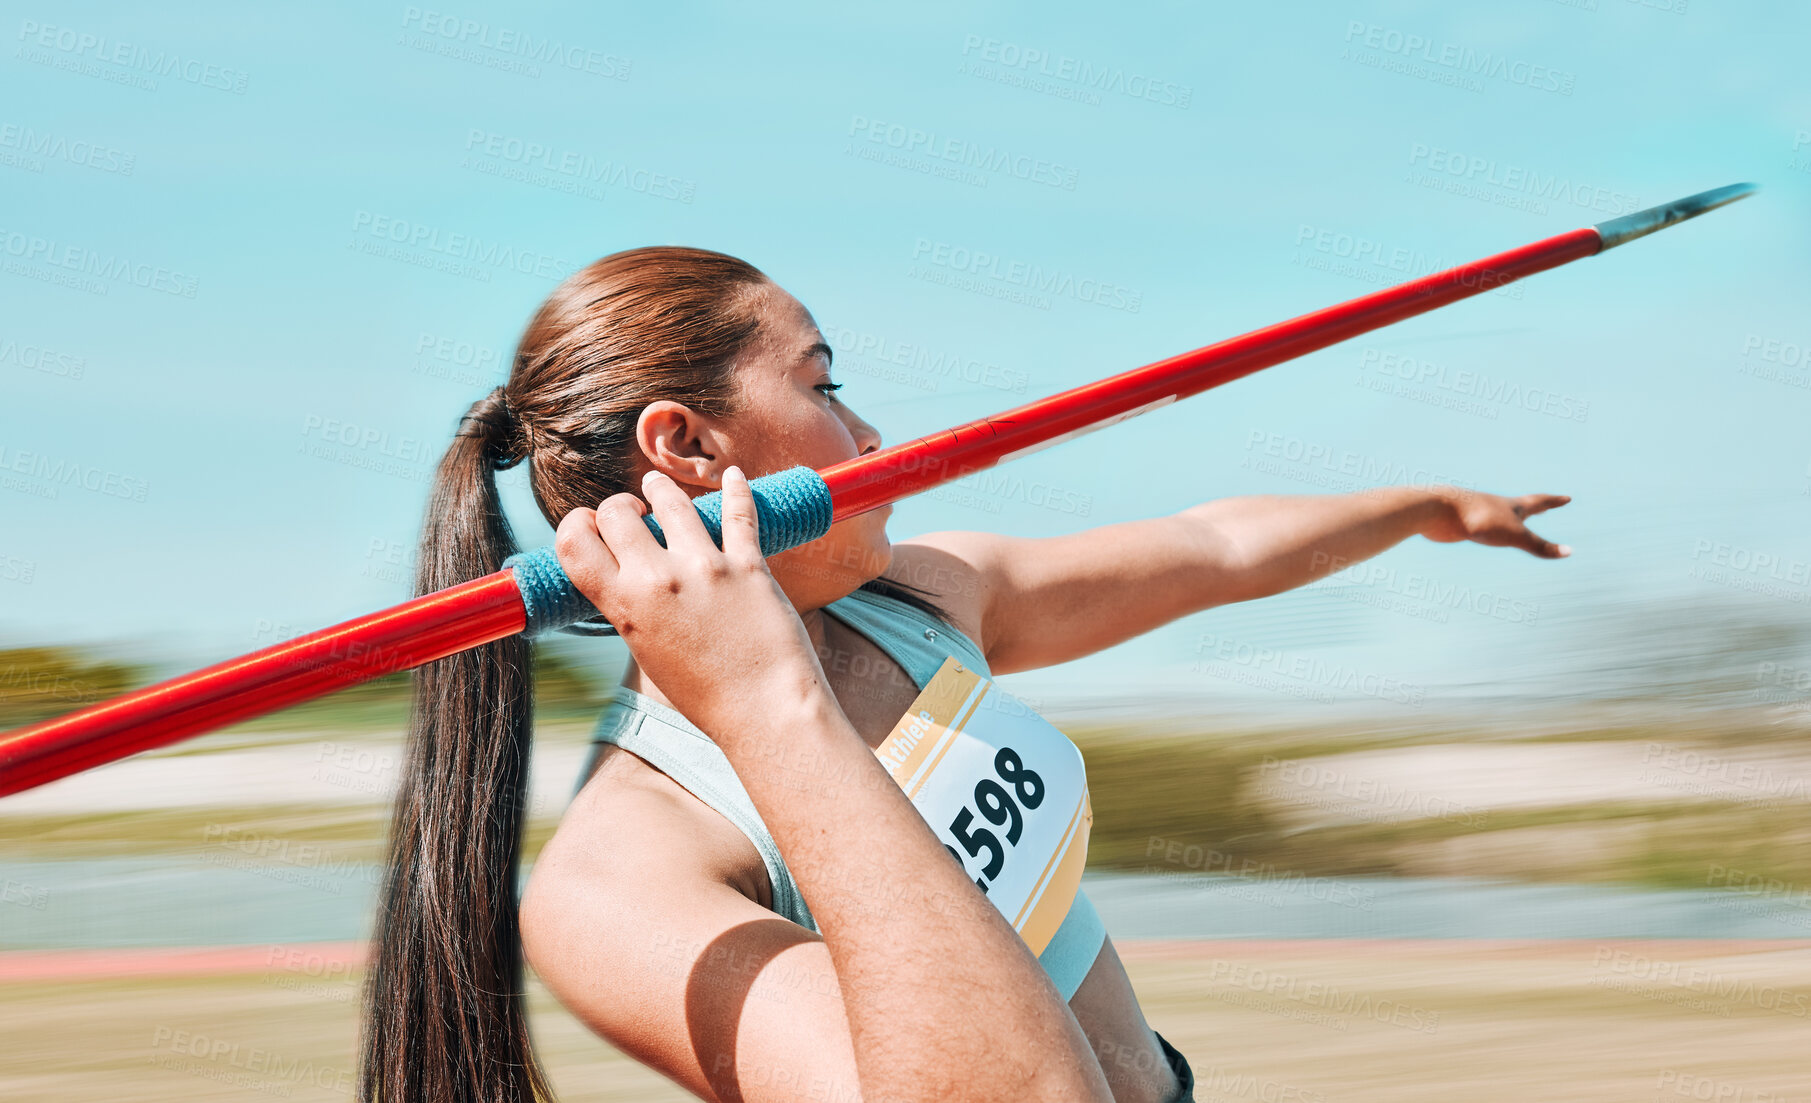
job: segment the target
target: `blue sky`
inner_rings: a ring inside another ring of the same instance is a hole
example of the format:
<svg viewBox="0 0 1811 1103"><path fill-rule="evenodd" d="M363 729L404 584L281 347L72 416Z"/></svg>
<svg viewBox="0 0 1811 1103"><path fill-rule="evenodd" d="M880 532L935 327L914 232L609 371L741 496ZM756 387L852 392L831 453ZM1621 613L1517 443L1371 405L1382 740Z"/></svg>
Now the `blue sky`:
<svg viewBox="0 0 1811 1103"><path fill-rule="evenodd" d="M1576 552L1558 564L1502 549L1411 540L1375 561L1384 572L1193 616L1090 658L1002 683L1034 703L1172 697L1285 712L1352 698L1385 708L1470 695L1582 693L1575 675L1605 626L1701 601L1802 620L1811 603L1811 364L1811 90L1801 59L1811 20L1802 6L1627 0L1271 5L805 6L527 5L457 0L458 5L40 5L10 19L0 83L0 643L108 643L153 661L197 666L400 600L429 475L464 407L499 380L521 325L560 277L601 255L649 242L699 245L744 256L801 298L832 337L845 397L894 443L1519 243L1732 181L1759 181L1761 195L1686 226L1307 357L895 506L892 537L954 527L1050 536L1250 493L1315 493L1427 476L1502 493L1562 492L1576 499L1536 527ZM1028 298L994 274L1016 264L1058 271L1088 293ZM525 545L551 538L523 486L506 488ZM606 672L623 659L614 640L588 644Z"/></svg>

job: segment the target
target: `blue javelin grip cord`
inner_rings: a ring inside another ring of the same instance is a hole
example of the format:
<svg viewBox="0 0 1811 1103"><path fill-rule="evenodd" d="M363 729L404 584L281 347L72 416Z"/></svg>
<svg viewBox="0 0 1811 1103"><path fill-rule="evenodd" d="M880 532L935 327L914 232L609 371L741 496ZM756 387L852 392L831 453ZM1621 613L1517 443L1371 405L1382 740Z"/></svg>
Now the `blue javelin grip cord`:
<svg viewBox="0 0 1811 1103"><path fill-rule="evenodd" d="M816 539L827 532L832 523L833 509L829 488L815 469L801 465L750 480L749 485L756 506L760 544L763 558ZM509 556L501 566L512 569L526 609L527 621L523 634L532 637L555 629L581 635L616 635L616 630L570 582L551 545ZM715 490L692 501L714 543L721 549L722 492ZM662 547L666 546L665 534L651 513L642 518Z"/></svg>

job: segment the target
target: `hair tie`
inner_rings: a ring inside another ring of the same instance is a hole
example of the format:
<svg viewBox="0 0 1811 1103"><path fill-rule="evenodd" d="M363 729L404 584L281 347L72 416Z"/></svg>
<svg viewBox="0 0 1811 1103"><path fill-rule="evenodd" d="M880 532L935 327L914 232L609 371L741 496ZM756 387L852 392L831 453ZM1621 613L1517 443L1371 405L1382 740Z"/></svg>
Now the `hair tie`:
<svg viewBox="0 0 1811 1103"><path fill-rule="evenodd" d="M487 457L494 470L503 470L514 466L526 458L526 448L522 446L522 423L508 403L504 386L500 385L474 403L466 415L461 418L455 436L475 438L485 443Z"/></svg>

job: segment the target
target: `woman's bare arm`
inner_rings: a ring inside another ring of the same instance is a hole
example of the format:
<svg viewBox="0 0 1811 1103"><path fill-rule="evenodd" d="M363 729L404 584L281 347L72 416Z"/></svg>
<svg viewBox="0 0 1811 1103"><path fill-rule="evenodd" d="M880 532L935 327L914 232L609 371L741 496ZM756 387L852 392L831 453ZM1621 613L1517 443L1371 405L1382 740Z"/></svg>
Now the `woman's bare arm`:
<svg viewBox="0 0 1811 1103"><path fill-rule="evenodd" d="M836 970L864 1096L868 1100L1112 1099L1107 1082L1081 1028L1024 942L951 857L837 706L804 627L759 555L754 504L738 470L723 482L723 549L714 545L684 491L654 471L642 486L668 540L663 550L641 520L642 503L626 492L564 518L555 543L561 562L578 587L615 626L641 666L680 712L719 743L773 836L813 912Z"/></svg>
<svg viewBox="0 0 1811 1103"><path fill-rule="evenodd" d="M1387 487L1341 495L1258 495L1212 500L1164 517L1121 522L1048 538L1028 538L976 531L946 531L916 536L904 543L924 550L931 568L974 578L979 597L980 645L995 676L1073 661L1211 607L1264 597L1302 586L1366 560L1416 534L1438 542L1472 541L1489 545L1519 547L1541 558L1563 558L1569 551L1529 531L1526 519L1569 502L1567 495L1531 494L1510 498L1453 487Z"/></svg>

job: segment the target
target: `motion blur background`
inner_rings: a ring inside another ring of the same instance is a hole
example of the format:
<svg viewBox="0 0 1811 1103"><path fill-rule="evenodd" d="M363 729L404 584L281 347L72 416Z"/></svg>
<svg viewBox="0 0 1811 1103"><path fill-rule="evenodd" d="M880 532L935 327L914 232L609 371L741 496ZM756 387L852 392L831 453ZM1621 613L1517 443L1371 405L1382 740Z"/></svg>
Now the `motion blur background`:
<svg viewBox="0 0 1811 1103"><path fill-rule="evenodd" d="M1567 561L1417 539L1298 592L1194 615L1082 661L999 679L1086 747L1096 812L1088 881L1154 1024L1196 1064L1201 1098L1811 1098L1811 830L1811 436L1811 89L1801 62L1811 16L1801 5L1632 0L1256 5L558 6L457 1L459 6L19 4L6 19L0 89L0 726L22 724L404 599L428 481L461 413L505 376L521 325L559 280L600 255L653 242L705 246L749 259L811 308L834 349L842 397L895 443L1452 264L1729 182L1759 181L1758 196L1683 227L1401 324L897 504L892 538L961 527L1039 537L1173 512L1211 498L1431 483L1575 496L1532 527L1575 550ZM0 801L1 1092L12 1098L335 1098L350 1090L359 965L408 704L402 675ZM594 720L627 661L618 641L559 638L542 649L531 855L559 819ZM680 1098L672 1087L588 1034L535 985L536 1028L563 1099ZM501 478L524 547L551 539L516 468Z"/></svg>

